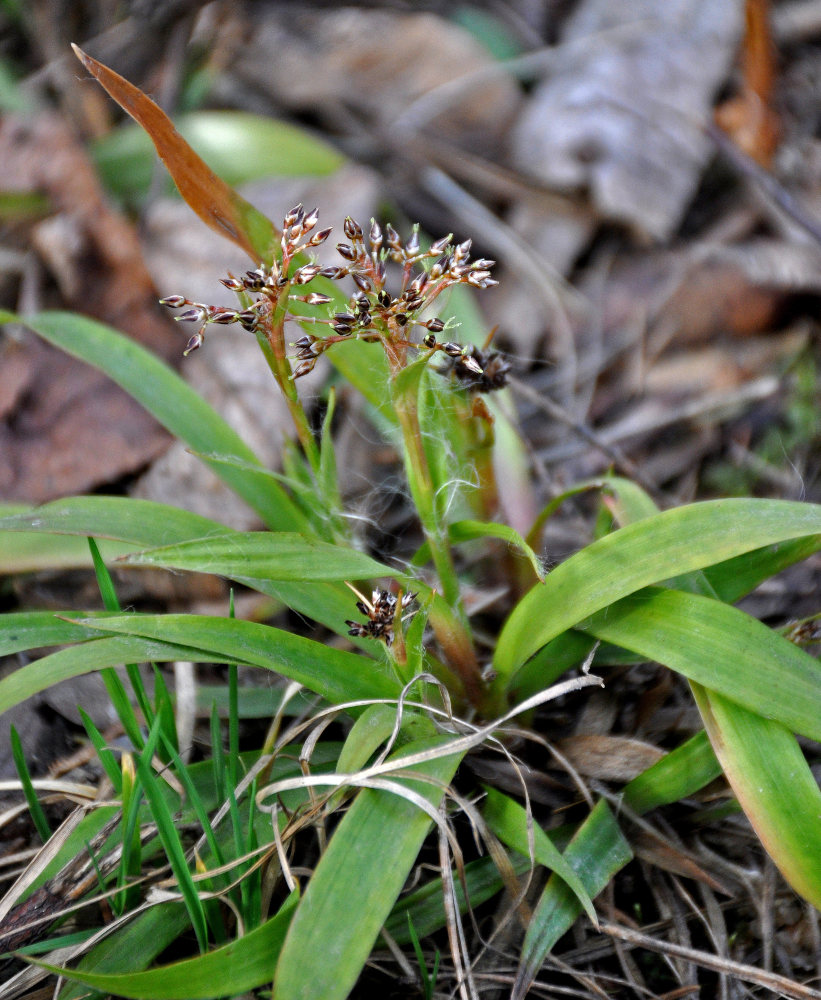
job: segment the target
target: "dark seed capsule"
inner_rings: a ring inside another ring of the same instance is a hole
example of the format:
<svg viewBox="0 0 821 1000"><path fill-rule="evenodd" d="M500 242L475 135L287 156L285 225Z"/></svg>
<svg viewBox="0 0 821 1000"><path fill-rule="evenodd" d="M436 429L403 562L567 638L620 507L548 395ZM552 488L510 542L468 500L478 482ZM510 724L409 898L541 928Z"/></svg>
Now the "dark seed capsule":
<svg viewBox="0 0 821 1000"><path fill-rule="evenodd" d="M435 335L433 333L429 333L422 338L422 343L426 348L433 349L437 344Z"/></svg>
<svg viewBox="0 0 821 1000"><path fill-rule="evenodd" d="M445 324L440 318L436 317L427 321L424 325L427 329L434 333L440 333L444 328Z"/></svg>
<svg viewBox="0 0 821 1000"><path fill-rule="evenodd" d="M301 202L286 213L283 222L283 228L288 228L293 226L297 223L301 221L304 216L304 208Z"/></svg>
<svg viewBox="0 0 821 1000"><path fill-rule="evenodd" d="M402 313L397 313L394 318L396 323L401 327L406 326L408 322L408 318L406 314Z"/></svg>
<svg viewBox="0 0 821 1000"><path fill-rule="evenodd" d="M302 220L302 232L306 233L313 229L318 221L319 216L318 209L314 208L314 209L305 214Z"/></svg>
<svg viewBox="0 0 821 1000"><path fill-rule="evenodd" d="M205 315L205 310L199 307L195 307L187 310L184 312L174 317L176 321L185 322L203 319Z"/></svg>
<svg viewBox="0 0 821 1000"><path fill-rule="evenodd" d="M346 336L352 333L352 327L350 324L342 323L333 323L332 326L333 330L339 335Z"/></svg>
<svg viewBox="0 0 821 1000"><path fill-rule="evenodd" d="M304 361L295 368L292 374L292 379L296 379L312 371L316 363L316 359L312 357L312 359Z"/></svg>
<svg viewBox="0 0 821 1000"><path fill-rule="evenodd" d="M371 290L372 286L368 279L360 274L356 273L351 276L353 280L360 290L367 292Z"/></svg>
<svg viewBox="0 0 821 1000"><path fill-rule="evenodd" d="M441 347L448 356L456 358L462 356L463 349L461 345L453 342L449 342L441 345Z"/></svg>
<svg viewBox="0 0 821 1000"><path fill-rule="evenodd" d="M391 305L392 301L391 297L388 293L381 289L377 295L377 300L380 306L387 308Z"/></svg>
<svg viewBox="0 0 821 1000"><path fill-rule="evenodd" d="M336 266L328 266L323 268L319 271L319 275L326 278L334 280L340 279L344 277L349 273L347 268Z"/></svg>
<svg viewBox="0 0 821 1000"><path fill-rule="evenodd" d="M344 259L352 261L356 259L356 254L349 244L339 243L336 246L336 250Z"/></svg>
<svg viewBox="0 0 821 1000"><path fill-rule="evenodd" d="M317 246L325 242L332 232L332 228L327 228L315 234L310 240L308 246Z"/></svg>
<svg viewBox="0 0 821 1000"><path fill-rule="evenodd" d="M201 329L188 340L186 347L182 354L187 356L193 351L199 348L202 344L204 340L204 331Z"/></svg>
<svg viewBox="0 0 821 1000"><path fill-rule="evenodd" d="M347 238L353 241L361 241L363 237L363 231L360 225L348 215L344 221L343 226L343 230Z"/></svg>
<svg viewBox="0 0 821 1000"><path fill-rule="evenodd" d="M210 318L211 323L222 325L229 325L238 321L239 317L235 311L225 310L227 311L214 313Z"/></svg>
<svg viewBox="0 0 821 1000"><path fill-rule="evenodd" d="M308 264L296 270L293 275L292 282L297 285L306 284L315 278L321 269L319 265L313 264Z"/></svg>
<svg viewBox="0 0 821 1000"><path fill-rule="evenodd" d="M313 292L304 297L305 304L318 305L326 304L332 301L330 296L320 293ZM320 271L320 275L324 272Z"/></svg>
<svg viewBox="0 0 821 1000"><path fill-rule="evenodd" d="M353 314L345 312L339 312L334 314L333 319L336 322L352 324L356 322L356 318Z"/></svg>
<svg viewBox="0 0 821 1000"><path fill-rule="evenodd" d="M290 346L298 348L305 348L309 347L313 342L315 338L310 335L305 334L301 337Z"/></svg>

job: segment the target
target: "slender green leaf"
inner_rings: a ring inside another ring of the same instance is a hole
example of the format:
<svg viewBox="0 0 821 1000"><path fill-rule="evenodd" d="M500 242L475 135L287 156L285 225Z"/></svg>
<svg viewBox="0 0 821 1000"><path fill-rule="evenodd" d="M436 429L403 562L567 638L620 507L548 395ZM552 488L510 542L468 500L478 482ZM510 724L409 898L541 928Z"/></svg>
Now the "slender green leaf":
<svg viewBox="0 0 821 1000"><path fill-rule="evenodd" d="M443 881L440 877L431 880L398 900L385 924L385 930L401 945L409 943L407 920L409 915L420 937L428 936L446 925L447 918L443 898ZM460 913L467 912L468 902L474 909L506 887L494 861L489 857L483 857L467 863L464 867L464 878L468 893L467 899L457 872L452 873L457 903ZM511 867L515 875L520 876L529 872L531 868L530 860L514 853L510 858Z"/></svg>
<svg viewBox="0 0 821 1000"><path fill-rule="evenodd" d="M52 831L35 791L25 759L21 741L16 728L12 725L10 729L10 738L13 760L31 816L38 834L44 843L48 842Z"/></svg>
<svg viewBox="0 0 821 1000"><path fill-rule="evenodd" d="M272 965L280 951L296 902L295 892L285 902L276 916L236 941L198 957L142 972L117 974L72 970L39 963L56 974L110 994L135 1000L204 1000L237 995L270 984Z"/></svg>
<svg viewBox="0 0 821 1000"><path fill-rule="evenodd" d="M525 856L529 855L527 813L523 807L508 796L492 788L486 788L486 799L483 814L491 829L503 843ZM554 872L566 882L594 924L597 920L593 905L581 879L544 830L536 822L532 823L534 860Z"/></svg>
<svg viewBox="0 0 821 1000"><path fill-rule="evenodd" d="M605 801L601 800L580 827L565 851L565 859L578 874L589 896L593 898L605 888L613 876L631 860L632 852ZM547 954L559 939L571 926L582 910L580 903L564 881L554 874L549 880L530 921L523 944L520 965L511 995L511 1000L521 1000L529 988Z"/></svg>
<svg viewBox="0 0 821 1000"><path fill-rule="evenodd" d="M124 497L82 496L62 499L48 503L36 508L0 518L0 531L67 534L82 536L82 544L88 553L86 537L107 538L126 542L143 547L182 542L192 538L202 538L212 535L223 535L233 530L220 523L182 509L152 501Z"/></svg>
<svg viewBox="0 0 821 1000"><path fill-rule="evenodd" d="M542 584L538 584L518 603L501 632L494 663L501 686L515 685L514 674L541 646L593 613L646 586L720 562L764 545L819 533L821 529L821 506L783 501L730 499L688 505L634 522L589 545L554 569Z"/></svg>
<svg viewBox="0 0 821 1000"><path fill-rule="evenodd" d="M366 789L360 792L334 833L313 874L289 930L276 971L273 1000L343 1000L349 994L402 887L432 822L415 804L385 790ZM406 776L395 781L412 789L436 806L443 794L439 787L409 777L415 771L447 784L459 763L460 755L450 755L413 768ZM401 755L431 746L431 742L408 744Z"/></svg>
<svg viewBox="0 0 821 1000"><path fill-rule="evenodd" d="M628 783L623 790L623 800L628 807L638 814L642 814L660 806L678 801L698 791L721 774L721 769L705 732L701 731L683 744L671 751Z"/></svg>
<svg viewBox="0 0 821 1000"><path fill-rule="evenodd" d="M185 381L163 362L131 339L96 321L73 313L44 312L32 316L15 318L49 342L104 372L150 412L164 427L198 453L233 456L249 464L261 467L259 459L230 426ZM268 479L248 474L241 467L225 463L212 463L213 471L254 509L270 527L285 530L300 530L305 520L282 488Z"/></svg>
<svg viewBox="0 0 821 1000"><path fill-rule="evenodd" d="M348 546L334 545L290 532L237 532L158 548L128 556L124 561L126 565L153 566L216 574L234 578L285 581L339 581L396 575L391 568Z"/></svg>
<svg viewBox="0 0 821 1000"><path fill-rule="evenodd" d="M0 616L0 656L5 656L22 651L77 642L85 639L98 637L100 633L96 629L63 620L60 615L78 615L78 610L62 612L44 611L14 612ZM91 618L101 612L83 612L84 616Z"/></svg>
<svg viewBox="0 0 821 1000"><path fill-rule="evenodd" d="M150 650L152 640L160 641L172 648L188 650L189 658L201 660L209 656L217 662L231 662L267 668L305 685L331 702L337 702L365 698L395 697L399 692L399 683L383 663L263 624L215 616L179 615L135 615L95 619L93 624L102 631L142 638ZM161 660L168 657L146 657Z"/></svg>
<svg viewBox="0 0 821 1000"><path fill-rule="evenodd" d="M337 151L298 127L266 117L237 111L199 111L179 116L174 122L178 132L197 152L209 167L228 184L234 185L269 176L322 176L335 172L344 161ZM92 158L104 182L115 194L133 199L148 193L156 161L155 150L149 137L139 126L129 124L114 130L94 142L91 148Z"/></svg>
<svg viewBox="0 0 821 1000"><path fill-rule="evenodd" d="M768 719L777 720L793 731L821 741L821 668L815 659L785 638L739 610L712 599L680 591L648 588L640 593L624 599L579 626L597 637L635 651L647 659L658 661Z"/></svg>

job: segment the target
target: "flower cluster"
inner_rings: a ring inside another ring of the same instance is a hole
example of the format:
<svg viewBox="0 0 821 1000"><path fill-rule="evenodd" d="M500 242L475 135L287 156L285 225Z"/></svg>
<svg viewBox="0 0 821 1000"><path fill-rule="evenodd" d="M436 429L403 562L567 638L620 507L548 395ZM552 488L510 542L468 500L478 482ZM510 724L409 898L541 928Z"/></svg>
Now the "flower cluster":
<svg viewBox="0 0 821 1000"><path fill-rule="evenodd" d="M330 346L350 338L382 342L395 364L403 365L407 348L445 353L451 360L450 372L470 391L487 392L504 386L509 366L498 354L448 341L440 343L435 336L445 330L447 324L439 317L424 318L439 295L448 288L461 283L484 289L498 283L489 274L494 261L486 259L470 260L471 240L452 245L452 235L441 238L426 249L421 248L417 227L405 243L389 223L384 229L372 220L366 239L362 226L347 216L343 228L346 241L335 246L344 263L324 267L312 260L295 266L297 256L318 247L330 236L330 228L311 234L318 220L317 210L307 212L299 204L284 217L280 260L237 277L230 275L221 282L241 297L241 309L195 303L177 294L159 300L169 308L187 307L176 319L199 322L200 327L187 343L185 354L201 346L207 325L237 323L250 332L264 330L283 295L310 305L330 304L331 297L322 293L297 294L294 286L304 286L318 277L334 280L350 278L357 287L345 306L327 318L317 317L302 322L330 328L326 336L307 331L291 345L297 350L292 378L296 379L312 371L318 359ZM401 271L399 294L391 294L386 288L389 264ZM418 341L412 339L415 327L427 331ZM284 319L300 319L287 312Z"/></svg>
<svg viewBox="0 0 821 1000"><path fill-rule="evenodd" d="M388 647L392 644L394 635L394 624L397 607L397 596L383 589L374 589L370 603L360 594L361 599L356 602L357 609L369 619L364 623L346 619L345 623L349 628L349 635L357 637L368 637L383 640ZM401 608L404 612L417 597L416 593L409 592L404 594L401 600ZM412 613L402 617L403 621L412 616Z"/></svg>

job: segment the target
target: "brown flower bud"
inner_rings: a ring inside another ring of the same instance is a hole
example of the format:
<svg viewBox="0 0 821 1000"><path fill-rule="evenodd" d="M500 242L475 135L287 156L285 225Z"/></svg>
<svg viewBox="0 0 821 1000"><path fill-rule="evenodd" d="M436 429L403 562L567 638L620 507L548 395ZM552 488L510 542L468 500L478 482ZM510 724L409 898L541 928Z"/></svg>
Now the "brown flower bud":
<svg viewBox="0 0 821 1000"><path fill-rule="evenodd" d="M360 225L352 218L349 216L345 218L343 225L343 230L347 238L353 241L361 241L363 237L363 231Z"/></svg>
<svg viewBox="0 0 821 1000"><path fill-rule="evenodd" d="M173 294L160 299L158 304L171 308L177 308L190 303L183 295Z"/></svg>

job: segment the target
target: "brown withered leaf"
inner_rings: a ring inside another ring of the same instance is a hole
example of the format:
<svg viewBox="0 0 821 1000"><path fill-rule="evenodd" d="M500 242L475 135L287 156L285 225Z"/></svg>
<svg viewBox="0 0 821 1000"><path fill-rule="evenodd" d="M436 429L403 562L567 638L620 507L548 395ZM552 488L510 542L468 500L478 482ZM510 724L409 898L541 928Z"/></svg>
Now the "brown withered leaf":
<svg viewBox="0 0 821 1000"><path fill-rule="evenodd" d="M164 112L138 88L104 65L86 54L74 44L72 49L85 67L109 94L148 134L185 201L207 225L245 250L256 264L269 254L276 232L270 221L212 171L180 135Z"/></svg>
<svg viewBox="0 0 821 1000"><path fill-rule="evenodd" d="M603 780L626 781L630 780L663 757L665 752L652 745L632 738L599 734L578 733L557 743L559 750L581 774Z"/></svg>

